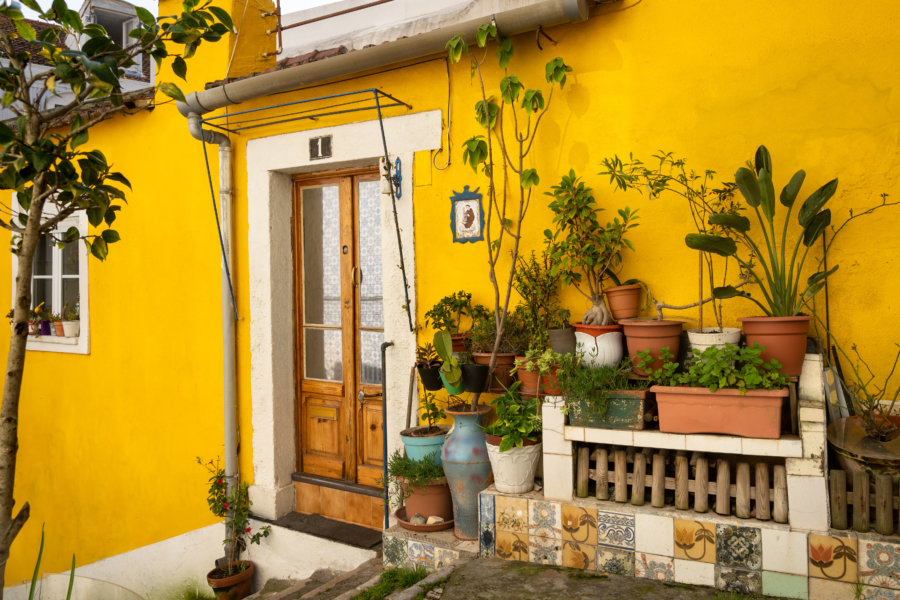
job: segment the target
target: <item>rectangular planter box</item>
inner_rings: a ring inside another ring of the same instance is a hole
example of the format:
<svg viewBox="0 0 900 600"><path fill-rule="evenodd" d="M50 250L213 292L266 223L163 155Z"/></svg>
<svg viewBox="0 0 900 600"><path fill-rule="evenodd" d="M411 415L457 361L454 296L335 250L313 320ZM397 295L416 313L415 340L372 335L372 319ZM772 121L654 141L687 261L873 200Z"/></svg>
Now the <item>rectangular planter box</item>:
<svg viewBox="0 0 900 600"><path fill-rule="evenodd" d="M647 390L615 390L608 393L607 412L603 415L598 415L595 410L587 400L567 401L569 409L569 424L575 426L582 426L613 429L644 429L644 404Z"/></svg>
<svg viewBox="0 0 900 600"><path fill-rule="evenodd" d="M781 434L781 409L783 400L789 393L787 388L776 390L748 390L743 396L738 389L721 389L711 393L706 387L652 386L649 390L655 393L659 412L660 431L674 433L709 433L734 435L746 437L778 439Z"/></svg>

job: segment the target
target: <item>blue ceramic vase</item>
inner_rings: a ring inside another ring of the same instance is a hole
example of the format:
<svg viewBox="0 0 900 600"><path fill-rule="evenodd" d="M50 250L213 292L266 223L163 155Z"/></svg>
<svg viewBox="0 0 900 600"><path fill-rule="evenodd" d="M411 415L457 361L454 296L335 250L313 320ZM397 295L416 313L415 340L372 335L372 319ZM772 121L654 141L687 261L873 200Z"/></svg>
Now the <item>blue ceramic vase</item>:
<svg viewBox="0 0 900 600"><path fill-rule="evenodd" d="M480 492L489 486L492 480L491 467L486 448L485 435L480 425L481 417L489 411L489 407L480 407L478 412L447 410L446 413L454 417L455 427L445 441L442 452L442 461L445 474L450 486L453 503L454 522L454 533L457 538L467 540L479 539L479 511L478 502Z"/></svg>

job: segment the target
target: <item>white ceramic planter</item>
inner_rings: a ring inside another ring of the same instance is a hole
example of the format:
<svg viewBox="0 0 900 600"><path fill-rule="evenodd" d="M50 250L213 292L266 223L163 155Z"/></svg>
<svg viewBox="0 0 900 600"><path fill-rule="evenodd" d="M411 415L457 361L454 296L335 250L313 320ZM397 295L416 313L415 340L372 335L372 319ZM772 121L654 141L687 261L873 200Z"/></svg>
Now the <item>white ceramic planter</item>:
<svg viewBox="0 0 900 600"><path fill-rule="evenodd" d="M65 337L78 337L80 332L80 321L62 321L63 329Z"/></svg>
<svg viewBox="0 0 900 600"><path fill-rule="evenodd" d="M589 364L596 367L606 365L611 366L616 364L623 358L623 335L621 331L610 332L595 337L589 334L576 331L575 335L576 341L576 352Z"/></svg>
<svg viewBox="0 0 900 600"><path fill-rule="evenodd" d="M698 329L689 329L687 332L691 350L695 349L702 353L705 350L710 347L724 347L727 342L738 347L742 331L738 328L733 328L725 327L720 331L716 328L704 328L702 331Z"/></svg>
<svg viewBox="0 0 900 600"><path fill-rule="evenodd" d="M538 464L542 455L542 444L525 445L520 448L514 447L504 452L500 452L499 447L488 443L487 448L497 491L505 493L523 493L531 491L534 487L534 480Z"/></svg>

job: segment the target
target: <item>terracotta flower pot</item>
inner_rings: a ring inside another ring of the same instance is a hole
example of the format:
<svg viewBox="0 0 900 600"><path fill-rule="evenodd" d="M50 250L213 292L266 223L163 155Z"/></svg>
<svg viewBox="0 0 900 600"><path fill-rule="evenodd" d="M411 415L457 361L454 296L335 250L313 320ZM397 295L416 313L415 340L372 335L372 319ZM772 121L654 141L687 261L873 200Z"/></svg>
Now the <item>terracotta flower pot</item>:
<svg viewBox="0 0 900 600"><path fill-rule="evenodd" d="M557 396L562 394L557 373L559 367L552 367L549 374L541 377L542 388L542 394L550 396Z"/></svg>
<svg viewBox="0 0 900 600"><path fill-rule="evenodd" d="M237 572L230 576L219 577L224 572L224 568L218 568L214 569L207 574L207 580L215 595L217 600L241 600L250 594L255 567L251 561L237 561L240 565L244 566L244 570Z"/></svg>
<svg viewBox="0 0 900 600"><path fill-rule="evenodd" d="M637 354L648 349L654 360L650 367L651 370L659 369L664 362L658 357L661 349L667 346L674 359L678 356L682 323L677 321L635 321L624 321L623 326L629 355L634 363L633 371L639 375L647 375L647 372L637 367Z"/></svg>
<svg viewBox="0 0 900 600"><path fill-rule="evenodd" d="M456 334L451 336L452 346L452 351L455 352L460 352L460 353L468 351L469 346L470 342L470 333L464 333L462 334Z"/></svg>
<svg viewBox="0 0 900 600"><path fill-rule="evenodd" d="M655 393L658 408L660 431L674 433L714 433L759 438L778 439L781 434L781 410L783 401L790 394L787 388L776 390L747 390L743 396L739 390L731 388L710 392L708 388L673 386L651 386L650 391Z"/></svg>
<svg viewBox="0 0 900 600"><path fill-rule="evenodd" d="M65 337L65 334L62 322L59 321L52 322L55 332L54 334L59 337Z"/></svg>
<svg viewBox="0 0 900 600"><path fill-rule="evenodd" d="M446 529L453 526L453 508L451 494L446 478L442 477L425 486L412 488L404 506L408 522L414 515L418 514L426 518L433 516L441 517L444 521L444 526L440 529ZM398 481L404 488L409 484L403 479L398 477ZM401 526L407 527L401 522Z"/></svg>
<svg viewBox="0 0 900 600"><path fill-rule="evenodd" d="M806 344L811 316L800 315L789 317L750 317L738 319L742 324L747 346L752 346L754 342L765 348L760 357L765 361L774 358L783 365L781 372L789 376L800 376L806 351Z"/></svg>
<svg viewBox="0 0 900 600"><path fill-rule="evenodd" d="M501 393L513 383L514 379L511 373L515 360L515 353L498 353L496 356L495 365L489 391L493 393ZM491 356L491 353L486 353L472 352L473 361L477 364L489 365Z"/></svg>
<svg viewBox="0 0 900 600"><path fill-rule="evenodd" d="M588 325L581 323L575 323L576 351L588 364L595 366L614 365L622 359L623 353L623 346L622 325L601 326L597 325Z"/></svg>
<svg viewBox="0 0 900 600"><path fill-rule="evenodd" d="M522 395L534 396L539 394L541 390L540 372L536 369L529 372L524 365L517 368L517 377L521 384L519 391ZM524 357L518 357L517 360L524 361Z"/></svg>
<svg viewBox="0 0 900 600"><path fill-rule="evenodd" d="M603 291L612 317L617 321L634 318L638 316L640 309L641 287L639 284L630 284L604 289Z"/></svg>

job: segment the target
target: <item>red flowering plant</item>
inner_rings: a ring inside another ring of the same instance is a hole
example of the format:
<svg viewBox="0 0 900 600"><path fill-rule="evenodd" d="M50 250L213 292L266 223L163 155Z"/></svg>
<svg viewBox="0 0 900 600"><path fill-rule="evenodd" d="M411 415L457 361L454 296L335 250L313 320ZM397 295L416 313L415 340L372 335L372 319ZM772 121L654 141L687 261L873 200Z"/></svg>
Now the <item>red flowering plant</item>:
<svg viewBox="0 0 900 600"><path fill-rule="evenodd" d="M205 467L210 475L207 501L211 511L215 516L225 518L226 537L224 541L227 564L221 567L222 577L230 576L247 568L245 563L239 562L240 554L247 548L248 544L259 544L261 539L269 536L272 527L266 525L251 535L252 528L249 523L251 502L249 498L249 486L246 482L236 481L229 493L228 483L218 458L205 463L198 457L197 462Z"/></svg>

